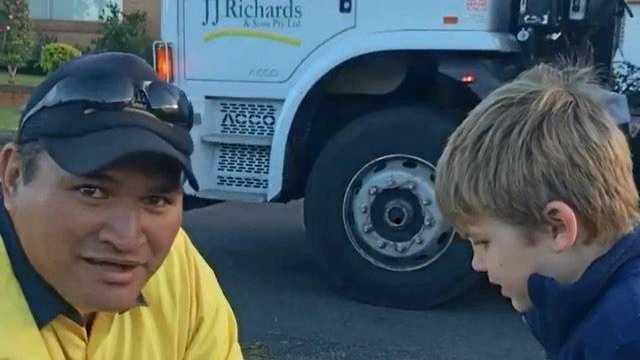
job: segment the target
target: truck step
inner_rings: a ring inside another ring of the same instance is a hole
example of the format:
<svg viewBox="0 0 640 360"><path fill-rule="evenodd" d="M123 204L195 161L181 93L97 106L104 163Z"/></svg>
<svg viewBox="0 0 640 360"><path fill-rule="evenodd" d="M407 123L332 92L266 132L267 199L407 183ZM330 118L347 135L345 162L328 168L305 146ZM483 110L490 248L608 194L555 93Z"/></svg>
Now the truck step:
<svg viewBox="0 0 640 360"><path fill-rule="evenodd" d="M249 135L227 134L208 134L201 137L201 140L204 142L214 144L232 144L251 145L266 146L270 146L272 141L272 136L257 136Z"/></svg>
<svg viewBox="0 0 640 360"><path fill-rule="evenodd" d="M204 189L195 194L196 196L206 198L220 200L231 201L252 202L252 203L259 202L267 202L267 197L266 193L240 192L241 191L223 190Z"/></svg>

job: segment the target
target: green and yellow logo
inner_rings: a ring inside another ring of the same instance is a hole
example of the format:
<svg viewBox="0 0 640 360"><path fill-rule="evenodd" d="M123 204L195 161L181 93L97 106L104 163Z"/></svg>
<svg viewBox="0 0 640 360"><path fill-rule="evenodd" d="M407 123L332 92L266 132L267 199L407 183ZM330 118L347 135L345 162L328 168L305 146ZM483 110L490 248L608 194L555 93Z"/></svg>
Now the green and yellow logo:
<svg viewBox="0 0 640 360"><path fill-rule="evenodd" d="M301 46L302 41L296 38L276 33L271 32L238 28L226 28L212 31L205 33L203 38L204 42L209 42L226 37L241 37L259 39L277 42L297 47Z"/></svg>

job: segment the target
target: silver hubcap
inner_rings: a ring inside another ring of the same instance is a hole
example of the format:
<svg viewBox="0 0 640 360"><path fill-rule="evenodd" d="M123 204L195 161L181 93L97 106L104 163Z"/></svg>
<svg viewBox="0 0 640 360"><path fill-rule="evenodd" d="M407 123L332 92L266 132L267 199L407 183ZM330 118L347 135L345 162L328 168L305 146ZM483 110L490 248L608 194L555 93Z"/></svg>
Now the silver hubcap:
<svg viewBox="0 0 640 360"><path fill-rule="evenodd" d="M360 255L376 266L393 271L412 271L427 266L443 254L453 239L454 233L451 227L444 219L434 200L435 167L426 161L410 155L396 154L382 157L370 162L357 172L350 182L346 190L343 203L343 220L350 242Z"/></svg>
<svg viewBox="0 0 640 360"><path fill-rule="evenodd" d="M396 228L400 228L404 226L409 222L413 220L413 216L414 212L412 207L410 203L401 199L397 199L388 202L385 206L384 220L389 227Z"/></svg>

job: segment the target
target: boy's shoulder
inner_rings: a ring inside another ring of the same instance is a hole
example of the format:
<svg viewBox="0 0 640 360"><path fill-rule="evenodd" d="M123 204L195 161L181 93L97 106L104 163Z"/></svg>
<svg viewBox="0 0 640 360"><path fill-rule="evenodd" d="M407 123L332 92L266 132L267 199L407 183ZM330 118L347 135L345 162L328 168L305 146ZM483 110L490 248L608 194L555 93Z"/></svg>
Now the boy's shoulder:
<svg viewBox="0 0 640 360"><path fill-rule="evenodd" d="M608 284L602 289L598 299L574 332L565 345L562 354L572 354L580 349L589 349L589 354L602 354L596 359L636 359L640 351L640 256L630 260L618 269ZM626 354L633 354L633 357L627 357ZM571 356L564 357L559 358L575 358Z"/></svg>
<svg viewBox="0 0 640 360"><path fill-rule="evenodd" d="M592 309L588 314L585 320L587 324L593 323L595 325L592 330L598 332L598 327L602 325L609 325L603 328L620 330L615 332L619 332L616 337L619 337L624 331L626 325L635 325L635 330L632 334L640 339L640 257L637 257L629 261L619 268L611 279L608 285L603 289L601 294Z"/></svg>
<svg viewBox="0 0 640 360"><path fill-rule="evenodd" d="M618 269L608 285L603 289L599 299L586 319L601 324L604 322L613 322L624 329L624 324L635 324L635 328L634 335L640 339L640 257L636 257L626 263Z"/></svg>

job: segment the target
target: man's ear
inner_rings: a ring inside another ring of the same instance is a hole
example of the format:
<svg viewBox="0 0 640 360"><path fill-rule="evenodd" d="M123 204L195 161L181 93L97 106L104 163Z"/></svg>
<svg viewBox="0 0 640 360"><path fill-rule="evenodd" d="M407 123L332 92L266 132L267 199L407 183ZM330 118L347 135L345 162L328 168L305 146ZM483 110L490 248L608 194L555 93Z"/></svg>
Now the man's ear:
<svg viewBox="0 0 640 360"><path fill-rule="evenodd" d="M552 238L552 247L554 251L561 252L570 248L575 244L578 236L578 220L575 211L568 205L564 202L560 201L551 201L544 208L543 214L547 224L547 228Z"/></svg>
<svg viewBox="0 0 640 360"><path fill-rule="evenodd" d="M22 175L20 155L19 155L16 144L10 142L4 146L0 152L0 179L2 192L6 208L9 208L9 204L18 187L22 181Z"/></svg>

